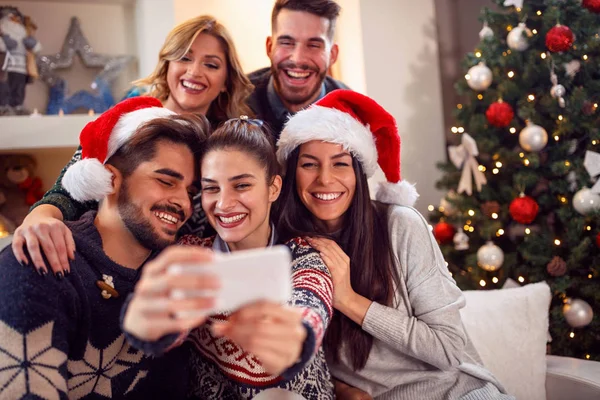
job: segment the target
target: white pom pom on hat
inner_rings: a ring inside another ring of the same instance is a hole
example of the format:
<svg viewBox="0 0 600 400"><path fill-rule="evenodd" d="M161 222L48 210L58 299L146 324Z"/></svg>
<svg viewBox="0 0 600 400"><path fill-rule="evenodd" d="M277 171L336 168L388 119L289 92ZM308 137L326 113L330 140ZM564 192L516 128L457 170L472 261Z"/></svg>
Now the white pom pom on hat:
<svg viewBox="0 0 600 400"><path fill-rule="evenodd" d="M112 175L109 170L105 168L104 163L121 147L131 139L142 124L156 118L167 117L175 113L163 107L158 99L147 96L140 96L127 99L117 104L86 125L80 135L80 144L82 148L82 159L69 167L65 173L61 182L64 188L69 192L73 199L81 202L92 200L98 201L102 199L112 191Z"/></svg>
<svg viewBox="0 0 600 400"><path fill-rule="evenodd" d="M400 159L401 141L394 117L372 99L355 91L339 89L331 92L306 109L298 112L287 121L278 141L277 157L282 166L292 152L300 145L309 141L318 140L341 145L359 160L368 178L373 176L379 166L384 173L387 181L380 184L376 192L376 200L389 204L413 206L419 196L414 185L402 180L400 172Z"/></svg>

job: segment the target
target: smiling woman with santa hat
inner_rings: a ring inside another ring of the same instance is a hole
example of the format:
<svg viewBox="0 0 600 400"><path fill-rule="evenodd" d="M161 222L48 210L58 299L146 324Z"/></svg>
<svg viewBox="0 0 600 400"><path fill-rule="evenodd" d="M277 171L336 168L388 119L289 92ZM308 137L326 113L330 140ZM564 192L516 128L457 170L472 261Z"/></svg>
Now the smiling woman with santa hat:
<svg viewBox="0 0 600 400"><path fill-rule="evenodd" d="M277 232L285 239L300 236L313 237L307 240L321 255L332 275L334 286L334 316L325 337L324 344L332 374L336 379L336 390L339 398L349 398L359 390L379 399L514 399L505 394L501 384L484 368L462 324L459 310L466 304L463 295L449 274L445 262L425 219L412 207L418 196L413 185L400 179L400 139L394 118L371 98L348 90L337 90L329 94L307 109L298 113L287 122L278 143L278 159L286 168ZM383 171L387 181L379 185L375 201L370 199L367 179L375 173L378 165Z"/></svg>

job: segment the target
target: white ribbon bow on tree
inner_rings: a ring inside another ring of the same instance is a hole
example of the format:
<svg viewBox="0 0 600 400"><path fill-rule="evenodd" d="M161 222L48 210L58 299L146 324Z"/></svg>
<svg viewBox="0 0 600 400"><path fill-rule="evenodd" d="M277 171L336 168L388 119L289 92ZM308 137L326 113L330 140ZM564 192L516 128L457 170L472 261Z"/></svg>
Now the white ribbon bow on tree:
<svg viewBox="0 0 600 400"><path fill-rule="evenodd" d="M593 178L597 178L600 173L600 153L595 152L587 150L585 155L584 162L584 166L589 175ZM591 189L591 192L598 194L600 194L600 180L599 178Z"/></svg>
<svg viewBox="0 0 600 400"><path fill-rule="evenodd" d="M478 154L478 149L475 141L468 133L463 133L461 141L461 145L455 146L449 146L448 150L450 159L457 168L462 168L462 173L457 192L460 193L465 192L469 195L472 195L472 183L471 174L476 183L477 191L481 191L483 185L487 183L485 176L482 171L479 170L479 164L475 158Z"/></svg>

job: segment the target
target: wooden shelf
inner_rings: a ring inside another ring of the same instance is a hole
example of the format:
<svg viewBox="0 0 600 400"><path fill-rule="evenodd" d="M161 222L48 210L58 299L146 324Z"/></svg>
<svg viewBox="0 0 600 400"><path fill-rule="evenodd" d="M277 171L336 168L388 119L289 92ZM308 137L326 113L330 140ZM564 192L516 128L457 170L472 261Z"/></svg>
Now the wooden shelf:
<svg viewBox="0 0 600 400"><path fill-rule="evenodd" d="M51 115L25 116L12 116L0 117L0 150L32 149L74 147L78 146L79 142L79 134L85 125L97 117L83 114L81 115L67 115L63 116Z"/></svg>

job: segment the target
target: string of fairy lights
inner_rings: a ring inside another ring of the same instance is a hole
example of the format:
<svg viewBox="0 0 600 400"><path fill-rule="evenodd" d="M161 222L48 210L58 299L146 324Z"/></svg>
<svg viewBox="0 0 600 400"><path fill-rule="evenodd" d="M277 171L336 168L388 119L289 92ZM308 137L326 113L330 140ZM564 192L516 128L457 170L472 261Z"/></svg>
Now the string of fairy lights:
<svg viewBox="0 0 600 400"><path fill-rule="evenodd" d="M488 214L471 208L464 212L465 221L462 228L465 233L474 233L476 229L473 223L474 220L480 219L484 216L493 220L497 220L501 217L498 212L492 212ZM499 154L493 154L492 162L487 165L479 164L476 168L482 173L490 171L493 175L497 175L509 164L502 161ZM536 158L533 162L527 152L522 151L518 154L524 167L536 167L539 163ZM511 68L503 73L510 81L518 78L518 72ZM537 93L525 93L524 100L529 103L535 103L538 99ZM454 134L460 135L466 133L465 126L451 126L450 131ZM557 199L560 205L569 205L568 194L558 194ZM569 121L568 117L560 113L555 117L556 126ZM557 235L552 239L552 245L558 248L564 245L561 236ZM540 59L552 62L551 52L544 51L539 54ZM548 135L557 143L561 140L561 129L557 129L552 135ZM590 62L590 57L586 53L577 58L572 62ZM481 49L475 49L474 54L477 59L484 60L484 55ZM475 97L479 101L485 101L484 90L479 90ZM501 227L495 231L495 236L499 238L506 234L505 229ZM515 126L506 126L508 132L512 135L516 134L519 129ZM525 283L528 279L523 273L517 276L518 283ZM564 101L561 97L565 95L556 95L551 92L553 97L559 100L559 104L564 108ZM525 236L530 235L535 231L525 225L523 232ZM554 86L553 90L557 85L554 70L554 63L552 63L551 72ZM567 172L573 166L570 160L564 160L564 166ZM591 111L596 112L599 106L598 102L590 102ZM588 223L584 224L583 229L589 233L594 228ZM480 279L478 284L482 287L486 287L489 283L484 279ZM565 305L569 300L565 293L559 295ZM499 279L496 275L489 278L493 284L498 284ZM502 56L506 57L512 53L511 48L502 52ZM568 335L572 340L576 335L575 330L571 329ZM431 212L436 210L435 205L429 205L427 209ZM511 25L506 25L506 31L510 32L515 28ZM589 143L593 146L597 146L599 141L594 139ZM531 35L538 35L537 29L530 29ZM464 76L467 81L472 79L472 75L468 73ZM445 210L441 204L437 209L442 214ZM543 14L542 10L538 10L534 13L539 17ZM458 110L463 110L463 104L456 104ZM586 277L593 280L594 275L590 272ZM468 267L466 271L471 272L473 267ZM590 355L586 353L585 358L590 360ZM599 38L600 34L596 32L595 39ZM521 9L517 7L516 11L520 13ZM573 44L572 48L576 50L577 46ZM563 85L559 85L564 92ZM485 29L488 24L483 24ZM472 89L477 89L470 84Z"/></svg>

